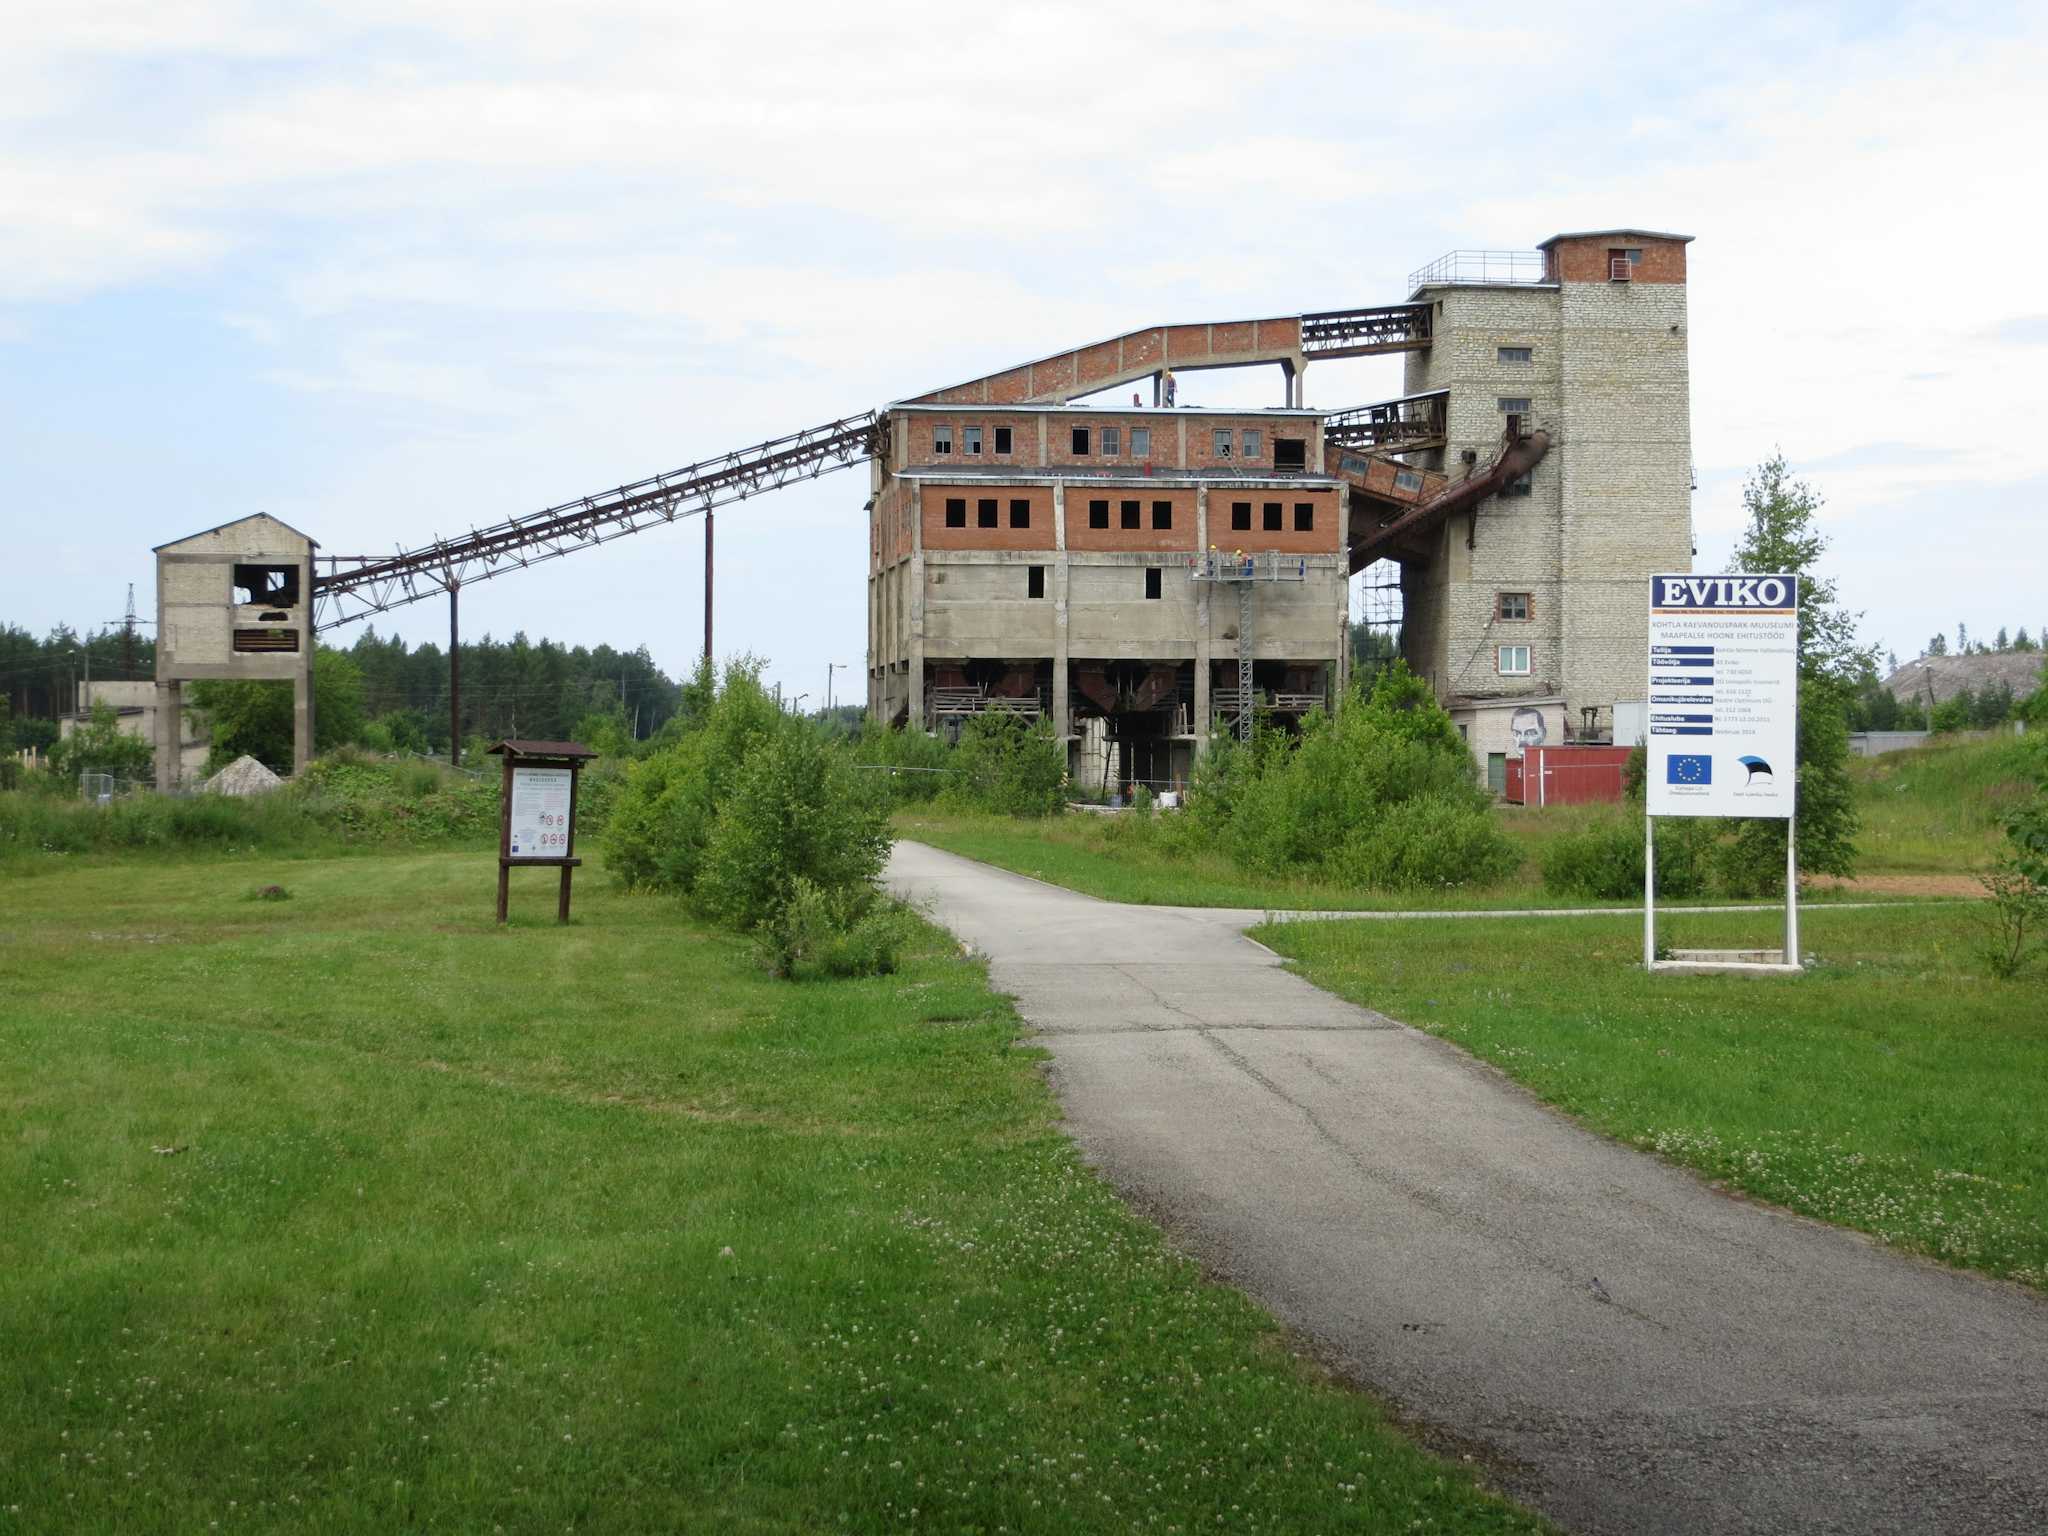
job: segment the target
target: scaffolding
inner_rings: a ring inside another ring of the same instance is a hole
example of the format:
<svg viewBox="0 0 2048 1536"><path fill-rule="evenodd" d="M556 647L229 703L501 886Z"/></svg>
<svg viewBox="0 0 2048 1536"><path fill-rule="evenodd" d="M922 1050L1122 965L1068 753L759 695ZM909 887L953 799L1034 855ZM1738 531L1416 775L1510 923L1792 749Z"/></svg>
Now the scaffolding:
<svg viewBox="0 0 2048 1536"><path fill-rule="evenodd" d="M1353 647L1354 669L1367 678L1401 654L1402 631L1405 615L1400 565L1391 560L1378 560L1369 565L1358 578L1353 601L1354 627L1360 634Z"/></svg>
<svg viewBox="0 0 2048 1536"><path fill-rule="evenodd" d="M1218 716L1228 720L1233 714L1235 730L1240 742L1250 742L1255 721L1253 618L1255 585L1261 582L1306 581L1310 561L1304 556L1212 552L1195 558L1190 564L1190 580L1234 584L1238 592L1239 618L1237 629L1237 675L1234 701L1215 710Z"/></svg>

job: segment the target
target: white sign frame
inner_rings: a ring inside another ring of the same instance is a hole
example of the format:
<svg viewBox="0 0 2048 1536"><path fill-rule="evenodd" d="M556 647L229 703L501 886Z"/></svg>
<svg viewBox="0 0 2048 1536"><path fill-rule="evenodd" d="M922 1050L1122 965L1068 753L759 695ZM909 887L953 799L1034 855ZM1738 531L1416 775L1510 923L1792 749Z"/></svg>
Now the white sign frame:
<svg viewBox="0 0 2048 1536"><path fill-rule="evenodd" d="M1799 969L1796 849L1798 693L1800 579L1795 573L1718 575L1662 574L1650 577L1646 693L1644 964L1651 971L1665 966L1656 958L1654 822L1658 816L1751 817L1786 821L1787 845L1784 959L1781 965L1742 964L1742 969Z"/></svg>
<svg viewBox="0 0 2048 1536"><path fill-rule="evenodd" d="M511 861L558 861L568 856L572 845L573 784L574 770L565 766L530 766L514 764L507 821L506 858Z"/></svg>

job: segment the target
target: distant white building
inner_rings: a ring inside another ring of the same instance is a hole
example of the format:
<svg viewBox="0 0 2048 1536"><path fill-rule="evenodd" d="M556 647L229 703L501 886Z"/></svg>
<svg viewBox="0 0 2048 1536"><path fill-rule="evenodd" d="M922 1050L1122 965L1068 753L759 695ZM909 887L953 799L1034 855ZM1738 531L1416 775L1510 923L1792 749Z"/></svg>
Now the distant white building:
<svg viewBox="0 0 2048 1536"><path fill-rule="evenodd" d="M67 739L88 720L95 705L105 705L113 709L120 730L153 744L158 740L158 689L154 680L126 681L95 680L82 686L79 711L59 718L59 738ZM179 779L195 779L203 769L212 744L202 722L188 713L179 724Z"/></svg>

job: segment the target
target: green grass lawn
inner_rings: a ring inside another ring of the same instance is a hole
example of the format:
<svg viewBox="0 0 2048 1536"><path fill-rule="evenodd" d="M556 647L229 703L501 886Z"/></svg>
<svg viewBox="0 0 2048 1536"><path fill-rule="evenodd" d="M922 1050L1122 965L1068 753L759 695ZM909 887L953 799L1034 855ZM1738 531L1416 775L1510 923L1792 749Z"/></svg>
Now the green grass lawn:
<svg viewBox="0 0 2048 1536"><path fill-rule="evenodd" d="M509 930L490 922L493 864L486 854L14 863L0 886L0 1531L640 1531L1533 1530L1539 1525L1389 1431L1371 1403L1318 1377L1247 1300L1204 1280L1079 1164L1007 1003L936 933L898 976L797 986L765 979L741 941L706 930L664 900L623 898L587 867L570 928L552 924L551 881L520 879ZM290 900L249 899L274 879Z"/></svg>
<svg viewBox="0 0 2048 1536"><path fill-rule="evenodd" d="M2048 746L2040 736L2018 737L2004 732L1990 735L1968 734L1936 738L1932 745L1876 758L1850 760L1856 808L1863 826L1857 838L1862 868L1872 873L1975 873L1988 865L2000 843L1999 817L2025 796L2048 763Z"/></svg>
<svg viewBox="0 0 2048 1536"><path fill-rule="evenodd" d="M1540 878L1541 849L1552 839L1584 828L1592 819L1619 814L1618 808L1576 806L1534 810L1501 806L1494 812L1525 853L1522 868L1510 879L1490 886L1392 891L1350 886L1312 877L1265 876L1243 870L1221 852L1192 856L1111 840L1106 816L1077 812L1038 821L921 806L896 813L894 827L902 836L1106 900L1143 904L1247 908L1257 910L1384 911L1489 908L1570 908L1612 905L1593 898L1544 890ZM1845 892L1814 892L1817 901L1850 899Z"/></svg>
<svg viewBox="0 0 2048 1536"><path fill-rule="evenodd" d="M2021 982L1990 981L1976 953L1978 913L1952 906L1807 913L1801 943L1820 963L1802 978L1652 976L1640 969L1641 925L1619 917L1459 922L1324 922L1266 925L1255 932L1317 984L1457 1043L1597 1129L1765 1199L1955 1263L2048 1289L2048 969L2038 964ZM1781 937L1773 914L1668 915L1659 936L1670 947L1767 947Z"/></svg>

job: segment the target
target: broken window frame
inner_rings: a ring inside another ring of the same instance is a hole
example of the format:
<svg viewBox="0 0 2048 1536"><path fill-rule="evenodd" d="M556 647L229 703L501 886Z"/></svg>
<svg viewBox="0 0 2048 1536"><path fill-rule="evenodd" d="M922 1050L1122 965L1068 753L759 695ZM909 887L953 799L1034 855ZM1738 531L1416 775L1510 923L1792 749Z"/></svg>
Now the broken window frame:
<svg viewBox="0 0 2048 1536"><path fill-rule="evenodd" d="M1496 619L1505 622L1522 622L1530 619L1532 610L1532 594L1525 591L1503 591L1496 594Z"/></svg>
<svg viewBox="0 0 2048 1536"><path fill-rule="evenodd" d="M1074 457L1091 457L1091 427L1084 425L1078 425L1071 428L1070 451Z"/></svg>
<svg viewBox="0 0 2048 1536"><path fill-rule="evenodd" d="M297 565L269 562L236 562L231 569L231 586L237 590L236 606L256 606L271 609L287 609L300 605L301 570ZM245 598L239 595L243 590L250 594Z"/></svg>
<svg viewBox="0 0 2048 1536"><path fill-rule="evenodd" d="M1214 457L1220 460L1233 458L1234 432L1227 428L1217 428L1212 430L1212 452Z"/></svg>
<svg viewBox="0 0 2048 1536"><path fill-rule="evenodd" d="M993 428L993 452L998 455L1006 455L1013 452L1013 430L1010 426L1000 425Z"/></svg>

